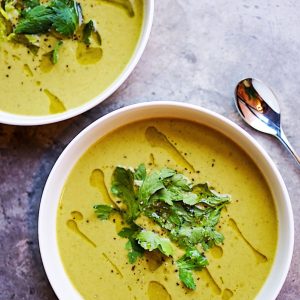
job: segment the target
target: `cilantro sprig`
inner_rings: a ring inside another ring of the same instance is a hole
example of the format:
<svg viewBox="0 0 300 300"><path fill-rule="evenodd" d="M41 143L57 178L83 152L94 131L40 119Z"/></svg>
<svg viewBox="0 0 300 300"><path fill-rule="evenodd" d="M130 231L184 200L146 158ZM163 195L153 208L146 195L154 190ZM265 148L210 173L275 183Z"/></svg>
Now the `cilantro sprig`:
<svg viewBox="0 0 300 300"><path fill-rule="evenodd" d="M92 20L85 23L80 3L75 0L51 0L42 3L38 0L22 0L18 1L12 0L3 0L0 9L0 41L6 41L21 44L25 46L36 56L40 48L46 49L39 43L43 40L48 42L48 38L42 39L41 37L44 33L52 37L47 47L52 48L50 52L42 54L50 56L50 60L53 64L57 64L59 56L59 51L63 44L63 41L67 39L85 44L86 48L91 47L101 47L102 43L101 36L96 27L96 23Z"/></svg>
<svg viewBox="0 0 300 300"><path fill-rule="evenodd" d="M53 20L54 12L51 7L46 6L42 5L38 5L32 8L30 7L24 10L21 18L14 31L14 33L19 34L40 34L48 32L53 24Z"/></svg>
<svg viewBox="0 0 300 300"><path fill-rule="evenodd" d="M52 0L51 2L44 4L38 4L33 7L31 6L22 11L22 15L14 31L15 33L20 34L41 34L49 32L51 30L55 31L63 36L68 37L72 36L77 28L80 20L82 20L81 13L80 4L74 0Z"/></svg>
<svg viewBox="0 0 300 300"><path fill-rule="evenodd" d="M179 277L187 287L194 290L196 287L193 277L192 272L192 270L200 270L208 265L208 261L206 257L199 252L196 248L191 248L186 251L186 252L177 262L177 264L179 268Z"/></svg>
<svg viewBox="0 0 300 300"><path fill-rule="evenodd" d="M100 220L107 220L109 218L110 214L114 212L115 210L114 208L107 205L95 205L94 208L95 212L97 216Z"/></svg>
<svg viewBox="0 0 300 300"><path fill-rule="evenodd" d="M230 196L217 193L205 183L194 184L190 179L174 170L167 168L147 172L145 165L141 164L134 170L122 167L116 167L113 173L111 191L123 204L119 210L106 205L95 205L95 212L100 219L109 219L110 213L118 213L127 225L119 232L120 236L128 239L125 247L128 251L128 258L130 263L135 263L138 258L143 256L143 252L158 250L164 255L175 259L175 248L178 247L186 252L175 261L179 271L179 278L187 288L195 290L196 286L193 276L193 271L201 270L209 264L204 252L218 244L223 242L224 236L216 230L216 226L219 222L222 210L230 201ZM153 223L152 229L146 228L140 224L139 220L144 218L149 219L149 224ZM153 229L157 225L159 230Z"/></svg>

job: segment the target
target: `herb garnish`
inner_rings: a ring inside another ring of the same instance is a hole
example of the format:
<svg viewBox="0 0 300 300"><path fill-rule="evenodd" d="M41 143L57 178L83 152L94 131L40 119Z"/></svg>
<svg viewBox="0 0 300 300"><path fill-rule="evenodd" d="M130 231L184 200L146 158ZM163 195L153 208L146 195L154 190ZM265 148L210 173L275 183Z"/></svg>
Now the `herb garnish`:
<svg viewBox="0 0 300 300"><path fill-rule="evenodd" d="M0 41L7 41L22 44L29 48L35 56L40 48L40 36L46 34L55 39L51 53L51 60L54 65L58 62L58 54L59 50L63 44L62 40L69 39L84 43L87 47L91 45L91 38L93 38L98 46L101 46L101 37L96 28L95 22L91 19L87 24L83 23L83 18L81 6L76 0L53 0L43 3L38 0L2 0L0 8Z"/></svg>
<svg viewBox="0 0 300 300"><path fill-rule="evenodd" d="M97 31L93 20L90 20L88 23L84 24L82 32L82 40L86 45L90 45L91 43L91 37L94 35L96 41L101 47L102 43L102 40L100 35L98 31Z"/></svg>
<svg viewBox="0 0 300 300"><path fill-rule="evenodd" d="M48 40L48 35L55 39L54 44L50 43L47 47L52 48L52 51L41 55L51 56L51 62L55 65L58 61L58 52L63 44L62 40L69 39L85 45L85 55L89 49L101 51L94 51L100 60L102 54L102 38L96 27L96 24L92 19L85 23L80 3L75 0L51 0L41 3L40 0L0 0L0 42L5 41L21 44L25 46L36 56L40 48L44 48L40 44L42 34L47 34L47 38L43 40ZM131 0L101 0L120 7L126 10L130 18L135 16Z"/></svg>
<svg viewBox="0 0 300 300"><path fill-rule="evenodd" d="M59 54L59 50L63 44L63 42L64 41L61 40L57 41L52 52L51 60L53 64L56 64L58 62Z"/></svg>
<svg viewBox="0 0 300 300"><path fill-rule="evenodd" d="M186 287L194 290L196 286L193 276L193 271L202 269L208 265L208 261L203 252L223 242L224 236L215 228L219 221L222 209L230 202L230 196L217 193L206 184L193 184L188 178L174 170L167 168L147 172L143 163L137 169L133 170L129 168L118 167L113 171L111 192L121 200L123 205L118 208L114 208L107 205L94 205L95 212L100 220L108 219L111 214L118 213L127 224L119 233L120 236L128 239L125 247L128 251L128 258L130 263L134 263L138 258L143 256L144 251L159 250L162 254L176 259L176 264L179 270L179 277ZM176 248L185 251L177 260L175 253ZM140 219L147 220L148 227L140 224Z"/></svg>

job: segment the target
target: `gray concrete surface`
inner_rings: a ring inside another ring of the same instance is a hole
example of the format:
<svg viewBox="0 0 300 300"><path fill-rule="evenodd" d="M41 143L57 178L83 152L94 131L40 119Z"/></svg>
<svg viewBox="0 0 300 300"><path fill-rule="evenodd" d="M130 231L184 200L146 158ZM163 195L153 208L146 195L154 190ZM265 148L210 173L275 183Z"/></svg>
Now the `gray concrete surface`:
<svg viewBox="0 0 300 300"><path fill-rule="evenodd" d="M233 101L233 91L236 83L243 77L250 76L259 78L271 85L278 95L282 112L282 121L286 134L296 149L300 152L300 83L300 2L296 0L246 0L184 0L157 0L154 25L148 46L139 64L131 76L113 96L87 113L67 121L51 125L36 127L19 127L0 125L0 300L17 299L56 299L44 273L39 252L37 233L37 225L38 211L42 190L53 164L68 143L84 128L98 118L118 108L142 101L170 100L193 103L221 114L238 124L253 136L266 150L274 161L281 173L289 191L295 218L295 242L294 255L289 274L278 299L283 300L295 300L300 298L300 170L284 148L274 139L250 129L242 122L235 109Z"/></svg>

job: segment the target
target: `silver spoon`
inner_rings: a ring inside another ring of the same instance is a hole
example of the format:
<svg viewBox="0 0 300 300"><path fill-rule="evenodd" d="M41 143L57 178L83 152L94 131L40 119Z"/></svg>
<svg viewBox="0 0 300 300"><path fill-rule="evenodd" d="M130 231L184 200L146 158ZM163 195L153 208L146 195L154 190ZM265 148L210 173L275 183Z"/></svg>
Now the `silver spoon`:
<svg viewBox="0 0 300 300"><path fill-rule="evenodd" d="M235 90L235 101L237 109L244 121L257 130L277 137L293 156L300 166L300 157L292 147L288 141L282 129L280 119L280 109L276 98L272 91L265 84L258 80L253 78L246 78L239 82Z"/></svg>

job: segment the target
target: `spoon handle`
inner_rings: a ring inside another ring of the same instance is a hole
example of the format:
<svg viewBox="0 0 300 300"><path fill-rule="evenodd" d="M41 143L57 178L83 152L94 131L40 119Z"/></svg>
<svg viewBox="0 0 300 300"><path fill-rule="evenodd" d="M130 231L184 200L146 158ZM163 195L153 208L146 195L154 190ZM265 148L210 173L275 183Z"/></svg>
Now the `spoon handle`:
<svg viewBox="0 0 300 300"><path fill-rule="evenodd" d="M287 138L282 129L280 129L276 136L281 142L289 151L298 163L299 167L300 165L300 157L293 148L289 142Z"/></svg>

